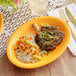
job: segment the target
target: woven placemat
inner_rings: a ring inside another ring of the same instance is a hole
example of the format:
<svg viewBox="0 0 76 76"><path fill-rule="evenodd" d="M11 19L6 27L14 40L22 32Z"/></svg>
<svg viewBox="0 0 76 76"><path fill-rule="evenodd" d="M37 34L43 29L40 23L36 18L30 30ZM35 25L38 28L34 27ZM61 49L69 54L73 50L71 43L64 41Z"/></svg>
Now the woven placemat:
<svg viewBox="0 0 76 76"><path fill-rule="evenodd" d="M29 2L26 2L20 5L18 10L15 12L11 13L11 12L7 10L7 7L4 7L0 6L0 12L2 13L4 21L4 25L2 33L0 37L0 57L2 57L6 52L7 43L9 38L14 31L15 30L21 25L27 21L37 17L43 16L47 16L47 13L43 13L43 14L39 16L37 14L37 16L32 14L31 10L29 6ZM48 11L52 10L56 8L56 6L60 6L67 2L69 0L49 0L47 8L47 12Z"/></svg>

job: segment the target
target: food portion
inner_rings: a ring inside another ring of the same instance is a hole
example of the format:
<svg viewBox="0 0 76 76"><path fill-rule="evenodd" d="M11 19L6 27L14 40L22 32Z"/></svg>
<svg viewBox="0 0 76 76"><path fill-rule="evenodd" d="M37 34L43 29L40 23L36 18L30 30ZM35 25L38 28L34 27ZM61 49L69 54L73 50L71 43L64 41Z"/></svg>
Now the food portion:
<svg viewBox="0 0 76 76"><path fill-rule="evenodd" d="M15 53L16 57L22 62L25 63L33 63L39 61L43 56L48 54L48 52L44 50L41 50L37 44L36 45L35 40L33 36L34 35L27 35L23 37L20 37L16 44L15 49Z"/></svg>
<svg viewBox="0 0 76 76"><path fill-rule="evenodd" d="M33 29L35 30L36 36L34 37L33 35L29 35L27 34L26 36L22 37L20 37L16 44L15 49L15 54L16 56L21 62L26 63L34 63L40 60L44 55L48 55L49 51L55 49L57 45L58 46L62 41L64 36L63 32L59 30L59 27L53 26L48 25L50 24L46 24L46 26L42 26L39 28L35 22L33 25Z"/></svg>
<svg viewBox="0 0 76 76"><path fill-rule="evenodd" d="M41 26L41 28L40 32L36 35L35 39L37 44L38 44L41 49L47 50L51 50L55 49L57 45L58 45L62 42L64 35L62 31L58 30L59 28L55 26L51 26L47 24L49 26Z"/></svg>

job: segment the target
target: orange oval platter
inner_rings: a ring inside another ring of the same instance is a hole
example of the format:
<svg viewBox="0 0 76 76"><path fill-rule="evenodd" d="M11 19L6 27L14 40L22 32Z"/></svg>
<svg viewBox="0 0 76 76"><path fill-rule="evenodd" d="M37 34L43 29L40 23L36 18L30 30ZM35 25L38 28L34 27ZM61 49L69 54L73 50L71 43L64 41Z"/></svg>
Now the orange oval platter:
<svg viewBox="0 0 76 76"><path fill-rule="evenodd" d="M65 50L69 42L70 38L70 34L69 29L66 23L63 21L55 17L51 17L47 16L45 17L41 17L33 19L27 22L22 25L17 29L16 29L12 35L11 36L8 42L7 47L7 54L8 58L10 61L12 63L18 67L26 69L31 69L41 67L50 63L57 59ZM19 37L24 36L27 34L31 34L35 35L35 33L32 27L33 22L34 23L38 23L37 24L39 27L41 23L46 24L48 24L59 27L62 32L64 33L64 37L63 40L60 45L57 46L57 48L49 52L51 53L47 54L49 55L47 56L41 57L43 58L39 61L35 63L23 63L18 60L15 56L14 49L16 42L17 41Z"/></svg>

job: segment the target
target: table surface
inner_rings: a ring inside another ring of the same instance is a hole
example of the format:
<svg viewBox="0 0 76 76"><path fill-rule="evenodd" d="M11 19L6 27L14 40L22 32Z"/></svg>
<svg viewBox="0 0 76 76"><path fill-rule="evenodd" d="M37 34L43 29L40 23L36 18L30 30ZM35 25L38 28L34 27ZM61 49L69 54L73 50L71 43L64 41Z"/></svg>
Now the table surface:
<svg viewBox="0 0 76 76"><path fill-rule="evenodd" d="M0 59L0 76L76 76L76 57L72 56L72 55L69 50L68 47L65 51L58 59L51 63L43 67L35 69L28 70L26 69L21 69L15 66L11 63L10 62L7 57L6 54ZM76 0L72 0L70 1L76 3Z"/></svg>

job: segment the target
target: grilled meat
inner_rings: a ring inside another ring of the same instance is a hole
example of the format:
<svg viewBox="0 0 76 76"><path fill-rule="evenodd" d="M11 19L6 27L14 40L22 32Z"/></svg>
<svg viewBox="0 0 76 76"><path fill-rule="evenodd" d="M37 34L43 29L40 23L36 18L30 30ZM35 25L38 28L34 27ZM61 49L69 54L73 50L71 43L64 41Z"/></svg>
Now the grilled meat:
<svg viewBox="0 0 76 76"><path fill-rule="evenodd" d="M62 31L58 30L58 27L52 26L47 26L49 27L43 26L41 28L41 32L38 33L35 38L36 42L40 47L41 48L47 50L51 50L55 49L57 45L58 45L62 42L64 35Z"/></svg>
<svg viewBox="0 0 76 76"><path fill-rule="evenodd" d="M46 31L55 30L59 28L55 26L54 26L41 26L41 31Z"/></svg>

